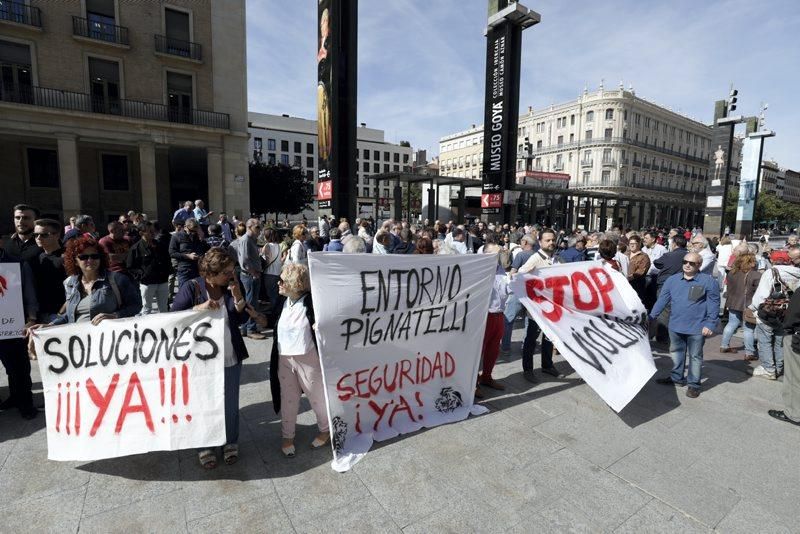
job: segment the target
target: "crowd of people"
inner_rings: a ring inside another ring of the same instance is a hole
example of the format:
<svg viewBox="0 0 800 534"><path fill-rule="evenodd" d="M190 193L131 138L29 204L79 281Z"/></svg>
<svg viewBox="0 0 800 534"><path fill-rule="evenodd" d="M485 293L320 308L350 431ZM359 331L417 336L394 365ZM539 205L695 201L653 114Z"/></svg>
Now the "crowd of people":
<svg viewBox="0 0 800 534"><path fill-rule="evenodd" d="M225 403L226 443L220 452L228 465L238 460L239 389L242 361L249 356L244 339L265 340L272 333L270 380L275 411L281 415L282 454L295 456L295 428L301 394L307 394L320 429L311 446L323 447L330 439L320 364L313 327L315 320L307 263L309 252L392 254L494 254L498 258L482 350L482 370L476 381L476 398L484 397L483 387L504 390L505 384L491 375L500 354L509 355L515 321L525 319L521 358L523 378L538 384L533 357L540 342L541 373L558 378L563 374L553 363L554 347L507 286L514 276L559 263L597 261L624 275L651 317L651 338L669 344L673 365L670 375L657 378L659 384L687 386L686 395L694 399L701 393L704 340L718 332L721 316L726 322L719 351L736 354L732 336L742 327L744 360L758 362L752 376L774 380L784 374L784 410L770 410L771 416L800 426L800 333L800 297L790 298L800 283L800 248L796 234L789 237L784 254L770 254L767 243L750 243L744 238L707 239L699 229L646 229L640 232L619 228L603 232L546 229L537 225L477 222L465 225L441 221L349 220L322 216L315 225L300 223L291 228L255 216L244 221L207 211L202 200L183 202L168 227L133 210L108 223L102 237L91 215L73 216L66 226L54 219L40 218L36 207L20 204L13 209L14 234L3 241L0 261L21 264L24 311L28 330L67 323L89 322L182 310L225 309L228 321L225 352ZM38 411L33 402L29 355L33 346L24 339L0 340L0 354L9 378L9 397L0 403L0 409L17 408L24 419L35 418ZM206 469L217 466L217 450L203 449L197 456Z"/></svg>

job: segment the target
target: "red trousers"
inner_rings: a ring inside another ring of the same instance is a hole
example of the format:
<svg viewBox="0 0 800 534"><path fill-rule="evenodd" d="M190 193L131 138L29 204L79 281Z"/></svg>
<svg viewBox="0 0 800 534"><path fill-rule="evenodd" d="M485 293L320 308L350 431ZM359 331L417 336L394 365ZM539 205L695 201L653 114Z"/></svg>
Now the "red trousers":
<svg viewBox="0 0 800 534"><path fill-rule="evenodd" d="M482 350L482 358L483 366L482 377L487 378L491 378L493 369L499 356L500 344L504 330L504 316L502 312L488 314Z"/></svg>

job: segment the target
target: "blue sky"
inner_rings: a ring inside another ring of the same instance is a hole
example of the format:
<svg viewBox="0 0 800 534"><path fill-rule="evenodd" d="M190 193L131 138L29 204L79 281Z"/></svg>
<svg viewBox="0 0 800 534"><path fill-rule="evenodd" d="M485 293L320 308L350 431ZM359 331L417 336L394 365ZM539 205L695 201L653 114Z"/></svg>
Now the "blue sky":
<svg viewBox="0 0 800 534"><path fill-rule="evenodd" d="M542 0L523 4L541 14L542 23L524 31L520 109L541 108L578 97L586 84L595 91L603 78L608 89L631 84L639 96L707 123L712 120L714 101L727 96L731 82L739 91L739 113L757 115L762 102L769 103L765 124L778 134L765 144L765 158L774 158L783 166L800 170L800 2L793 0L672 1L668 2L607 0L603 2ZM358 121L386 131L387 141L409 140L415 148L428 149L429 155L438 153L438 138L482 122L486 40L482 33L486 22L486 0L361 0L359 7L358 80ZM248 94L249 110L315 119L316 55L316 0L247 0Z"/></svg>

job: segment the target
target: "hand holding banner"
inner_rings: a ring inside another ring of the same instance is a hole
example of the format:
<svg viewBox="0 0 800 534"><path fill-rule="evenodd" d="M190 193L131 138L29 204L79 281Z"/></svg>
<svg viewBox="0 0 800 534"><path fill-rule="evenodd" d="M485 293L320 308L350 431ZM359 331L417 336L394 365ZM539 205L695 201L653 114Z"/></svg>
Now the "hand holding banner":
<svg viewBox="0 0 800 534"><path fill-rule="evenodd" d="M649 343L647 314L644 306L624 275L606 266L593 262L577 262L538 269L516 277L511 284L512 289L548 338L576 371L616 412L621 411L656 371Z"/></svg>
<svg viewBox="0 0 800 534"><path fill-rule="evenodd" d="M47 423L48 458L52 460L95 460L145 452L222 445L225 441L224 400L224 358L225 336L229 335L222 311L212 312L177 312L116 320L105 320L95 327L89 323L78 323L36 330L33 334L43 383Z"/></svg>

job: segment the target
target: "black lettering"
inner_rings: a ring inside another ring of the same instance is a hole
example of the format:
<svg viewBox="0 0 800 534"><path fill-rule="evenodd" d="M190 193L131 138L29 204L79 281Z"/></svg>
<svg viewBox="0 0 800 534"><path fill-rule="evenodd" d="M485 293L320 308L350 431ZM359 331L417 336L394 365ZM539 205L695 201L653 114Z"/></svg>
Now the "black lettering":
<svg viewBox="0 0 800 534"><path fill-rule="evenodd" d="M118 365L124 365L128 360L130 356L129 354L125 356L124 360L121 360L119 354L120 349L120 345L124 337L132 338L131 332L127 330L124 330L120 332L119 336L116 341L114 352L115 359Z"/></svg>
<svg viewBox="0 0 800 534"><path fill-rule="evenodd" d="M151 329L144 329L141 336L141 341L139 347L139 360L144 364L148 364L152 359L155 356L158 344L158 338L155 332ZM149 352L145 355L145 345L148 339L148 335L152 337L152 345Z"/></svg>
<svg viewBox="0 0 800 534"><path fill-rule="evenodd" d="M375 286L367 286L366 275L371 274L378 274L379 271L363 271L360 273L362 286L361 288L362 292L362 303L361 314L366 314L373 311L376 311L378 307L370 308L367 307L367 293L375 289Z"/></svg>
<svg viewBox="0 0 800 534"><path fill-rule="evenodd" d="M61 340L57 338L49 338L44 344L43 348L45 355L57 358L61 360L61 365L55 368L53 364L48 365L49 370L57 374L61 374L67 369L69 362L67 356L60 352L55 351L52 345L61 345Z"/></svg>
<svg viewBox="0 0 800 534"><path fill-rule="evenodd" d="M212 326L210 322L202 322L195 327L193 334L193 339L198 343L207 343L210 347L210 351L207 353L202 353L195 349L195 356L202 361L209 360L217 357L219 353L219 346L212 338L202 335ZM187 353L187 359L189 354Z"/></svg>
<svg viewBox="0 0 800 534"><path fill-rule="evenodd" d="M340 335L346 338L345 350L349 349L350 340L351 336L358 334L364 327L364 321L357 318L350 319L346 319L340 324L345 328L345 332ZM357 329L353 330L354 324Z"/></svg>
<svg viewBox="0 0 800 534"><path fill-rule="evenodd" d="M187 326L182 329L180 333L177 337L173 345L173 349L172 354L175 359L179 361L184 361L188 360L189 356L191 355L191 351L189 350L182 356L178 354L178 350L182 347L190 345L190 341L183 342L181 341L183 337L186 333L191 331L190 327Z"/></svg>
<svg viewBox="0 0 800 534"><path fill-rule="evenodd" d="M82 340L77 336L71 336L68 343L68 350L71 364L75 369L79 368L83 365L85 357L85 346ZM76 362L75 355L75 346L76 344L80 346L80 360Z"/></svg>
<svg viewBox="0 0 800 534"><path fill-rule="evenodd" d="M104 359L104 353L103 348L104 344L105 332L102 332L100 336L99 349L99 357L101 366L106 367L111 361L113 357L116 337L116 331L112 331L111 336L111 341L109 346L108 357Z"/></svg>

